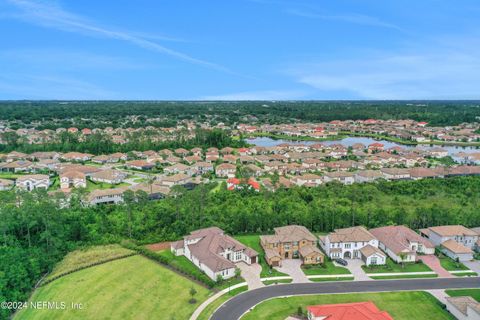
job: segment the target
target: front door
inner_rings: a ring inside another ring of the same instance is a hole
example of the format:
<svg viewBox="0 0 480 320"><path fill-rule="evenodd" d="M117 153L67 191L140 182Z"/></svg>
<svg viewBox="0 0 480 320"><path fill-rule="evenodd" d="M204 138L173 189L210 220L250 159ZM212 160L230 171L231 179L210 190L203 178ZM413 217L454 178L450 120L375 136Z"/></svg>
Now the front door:
<svg viewBox="0 0 480 320"><path fill-rule="evenodd" d="M232 260L230 259L231 255L232 254L228 253L226 258L228 259L226 260Z"/></svg>
<svg viewBox="0 0 480 320"><path fill-rule="evenodd" d="M285 258L287 258L288 260L289 256L289 252L285 252Z"/></svg>

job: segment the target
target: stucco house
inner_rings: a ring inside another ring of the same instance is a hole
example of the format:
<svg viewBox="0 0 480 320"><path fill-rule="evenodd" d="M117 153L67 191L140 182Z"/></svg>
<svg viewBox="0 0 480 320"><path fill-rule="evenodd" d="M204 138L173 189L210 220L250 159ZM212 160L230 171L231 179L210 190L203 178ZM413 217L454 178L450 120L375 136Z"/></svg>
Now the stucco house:
<svg viewBox="0 0 480 320"><path fill-rule="evenodd" d="M479 239L479 235L475 232L461 225L447 225L445 226L438 226L420 230L421 235L429 239L435 246L439 246L441 251L452 259L462 261L468 261L473 259L473 249Z"/></svg>
<svg viewBox="0 0 480 320"><path fill-rule="evenodd" d="M61 189L67 189L72 187L75 188L86 188L87 186L86 177L84 173L79 171L65 171L60 174L60 185Z"/></svg>
<svg viewBox="0 0 480 320"><path fill-rule="evenodd" d="M338 229L324 237L320 237L320 244L329 257L333 259L339 258L350 259L362 259L367 266L373 264L381 265L386 263L386 255L378 249L379 241L368 230L361 226L357 226L343 229Z"/></svg>
<svg viewBox="0 0 480 320"><path fill-rule="evenodd" d="M379 248L386 252L391 259L398 263L405 262L415 262L418 260L417 253L424 254L435 254L435 246L428 240L422 237L414 231L405 226L387 226L385 227L381 227L369 230L379 241Z"/></svg>
<svg viewBox="0 0 480 320"><path fill-rule="evenodd" d="M213 280L216 281L219 277L226 279L235 276L235 263L242 262L249 264L257 263L258 252L246 246L229 236L224 234L224 231L217 227L211 227L198 230L192 232L181 240L171 243L171 250L176 256L183 255Z"/></svg>
<svg viewBox="0 0 480 320"><path fill-rule="evenodd" d="M38 174L35 174L31 175L27 175L19 177L16 181L16 184L17 188L28 191L31 191L35 189L47 189L50 185L50 180L48 175Z"/></svg>
<svg viewBox="0 0 480 320"><path fill-rule="evenodd" d="M308 229L303 226L295 225L288 225L290 226L279 227L274 229L275 233L274 235L264 235L260 236L260 241L265 253L265 258L268 264L272 266L277 266L281 265L281 260L286 259L298 258L302 259L303 264L320 264L324 262L324 254L317 248L317 237L312 234Z"/></svg>

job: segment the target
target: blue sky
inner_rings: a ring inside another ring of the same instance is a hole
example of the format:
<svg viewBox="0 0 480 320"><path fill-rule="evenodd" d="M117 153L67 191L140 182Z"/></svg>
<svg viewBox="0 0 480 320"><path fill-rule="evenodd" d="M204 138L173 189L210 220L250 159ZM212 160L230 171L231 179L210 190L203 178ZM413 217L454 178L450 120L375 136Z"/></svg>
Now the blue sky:
<svg viewBox="0 0 480 320"><path fill-rule="evenodd" d="M294 1L272 0L100 0L0 0L0 99L217 99L236 100L331 99L480 99L480 2L476 0L399 0L395 1L375 0L302 0Z"/></svg>

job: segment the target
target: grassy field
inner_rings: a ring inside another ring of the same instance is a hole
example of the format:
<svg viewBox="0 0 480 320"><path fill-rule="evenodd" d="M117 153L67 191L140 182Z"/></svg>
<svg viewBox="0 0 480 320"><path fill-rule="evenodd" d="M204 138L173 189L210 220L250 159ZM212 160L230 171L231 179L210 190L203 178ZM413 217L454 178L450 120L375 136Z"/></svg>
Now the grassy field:
<svg viewBox="0 0 480 320"><path fill-rule="evenodd" d="M446 290L446 292L449 296L453 297L460 296L470 296L476 300L480 302L480 289L460 289L456 290Z"/></svg>
<svg viewBox="0 0 480 320"><path fill-rule="evenodd" d="M127 183L122 183L115 185L110 184L106 183L101 183L93 182L89 180L87 180L87 191L91 192L91 191L99 189L109 189L121 187L125 186L129 186L129 184Z"/></svg>
<svg viewBox="0 0 480 320"><path fill-rule="evenodd" d="M171 319L188 319L193 312L209 295L210 291L169 270L150 260L140 256L133 256L128 258L117 260L70 274L38 289L32 297L32 301L50 301L65 302L68 307L64 310L39 310L27 309L19 313L15 319L123 319L150 319L154 318ZM199 301L193 305L189 303L190 296L189 292L192 287L197 291L195 298ZM83 310L73 310L70 306L71 302L83 304Z"/></svg>
<svg viewBox="0 0 480 320"><path fill-rule="evenodd" d="M51 273L44 279L47 280L61 274L99 262L106 261L111 259L128 255L134 253L134 251L124 248L116 244L108 245L91 247L74 251L67 254L61 262L57 264Z"/></svg>
<svg viewBox="0 0 480 320"><path fill-rule="evenodd" d="M343 277L325 278L309 278L310 281L314 282L318 282L335 281L350 281L354 280L354 279L353 275L352 277Z"/></svg>
<svg viewBox="0 0 480 320"><path fill-rule="evenodd" d="M343 267L335 266L331 260L325 259L325 260L324 264L320 265L306 266L302 266L302 271L303 271L305 275L323 275L344 274L349 274L351 273L348 269Z"/></svg>
<svg viewBox="0 0 480 320"><path fill-rule="evenodd" d="M197 319L198 320L208 320L209 318L215 310L225 302L234 296L243 292L247 291L248 287L244 286L230 291L230 292L223 295L208 305L202 312Z"/></svg>
<svg viewBox="0 0 480 320"><path fill-rule="evenodd" d="M432 271L428 266L420 262L418 263L405 263L403 268L401 264L395 263L392 259L388 258L385 265L365 266L361 267L368 273L386 273L409 272L425 272Z"/></svg>
<svg viewBox="0 0 480 320"><path fill-rule="evenodd" d="M375 280L379 280L398 279L404 279L423 278L436 278L439 276L436 274L418 275L410 275L406 274L408 275L387 276L371 276L370 278Z"/></svg>
<svg viewBox="0 0 480 320"><path fill-rule="evenodd" d="M344 294L322 295L314 295L279 298L266 301L256 306L253 310L240 319L245 320L261 319L266 320L283 320L288 316L297 312L297 308L300 306L305 310L306 306L313 305L367 301L371 301L375 303L380 310L387 311L396 320L428 320L432 319L439 320L444 320L455 319L447 311L443 310L439 302L432 296L425 292L393 292L389 293Z"/></svg>
<svg viewBox="0 0 480 320"><path fill-rule="evenodd" d="M441 266L448 271L464 270L468 270L470 269L460 262L457 262L446 256L442 255L438 257L440 261Z"/></svg>
<svg viewBox="0 0 480 320"><path fill-rule="evenodd" d="M269 277L282 276L286 276L286 274L280 272L270 267L265 261L263 248L261 246L260 242L259 235L243 235L239 236L235 236L235 239L247 246L248 246L258 252L259 256L258 257L258 262L262 267L261 277Z"/></svg>

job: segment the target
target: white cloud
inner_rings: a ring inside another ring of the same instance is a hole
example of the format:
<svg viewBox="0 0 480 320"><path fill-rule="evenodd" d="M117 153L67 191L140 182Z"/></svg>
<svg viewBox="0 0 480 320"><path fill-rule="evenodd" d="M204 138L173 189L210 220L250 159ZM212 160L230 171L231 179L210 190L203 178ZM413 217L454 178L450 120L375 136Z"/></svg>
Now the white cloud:
<svg viewBox="0 0 480 320"><path fill-rule="evenodd" d="M8 0L8 2L14 5L21 10L21 14L14 14L9 16L31 23L68 32L73 32L93 36L100 36L127 42L136 46L163 54L165 54L184 61L221 71L231 73L228 69L220 65L185 54L168 48L146 38L129 32L119 31L100 26L84 18L66 11L58 5L51 2L23 0Z"/></svg>
<svg viewBox="0 0 480 320"><path fill-rule="evenodd" d="M298 82L319 90L316 92L325 95L332 94L345 93L356 98L367 99L480 99L480 56L478 56L478 46L469 46L465 44L461 50L432 44L432 47L424 48L416 48L415 53L411 49L400 52L386 52L374 54L358 54L358 58L343 60L331 60L294 66L286 72Z"/></svg>
<svg viewBox="0 0 480 320"><path fill-rule="evenodd" d="M294 100L303 98L307 93L303 91L287 90L267 90L265 91L250 91L234 93L219 95L214 95L201 97L200 100L230 100L234 101L245 100Z"/></svg>
<svg viewBox="0 0 480 320"><path fill-rule="evenodd" d="M336 15L332 14L322 14L311 12L304 11L300 10L287 10L287 13L298 16L308 18L325 20L346 22L349 23L367 26L378 27L393 29L400 31L403 31L399 26L383 21L375 17L370 16L366 15L353 13L351 14L340 14Z"/></svg>

